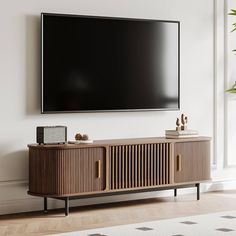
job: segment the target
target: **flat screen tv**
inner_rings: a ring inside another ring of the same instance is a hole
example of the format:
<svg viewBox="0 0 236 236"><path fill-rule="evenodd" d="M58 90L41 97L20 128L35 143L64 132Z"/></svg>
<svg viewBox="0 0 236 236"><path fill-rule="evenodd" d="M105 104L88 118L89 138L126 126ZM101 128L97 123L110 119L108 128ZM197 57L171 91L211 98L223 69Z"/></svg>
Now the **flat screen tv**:
<svg viewBox="0 0 236 236"><path fill-rule="evenodd" d="M148 110L178 110L180 105L180 61L180 21L170 21L138 19L71 15L42 13L41 18L42 42L42 113L54 113L100 111L125 111Z"/></svg>

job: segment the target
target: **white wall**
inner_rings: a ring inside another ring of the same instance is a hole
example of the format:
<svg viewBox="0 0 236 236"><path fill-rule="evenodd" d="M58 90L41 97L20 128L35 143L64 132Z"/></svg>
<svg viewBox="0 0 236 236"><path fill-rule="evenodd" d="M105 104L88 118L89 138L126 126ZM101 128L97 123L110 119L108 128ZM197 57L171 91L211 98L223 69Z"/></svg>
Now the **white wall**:
<svg viewBox="0 0 236 236"><path fill-rule="evenodd" d="M73 139L75 132L87 133L94 139L102 139L136 137L157 136L163 136L165 129L175 128L175 118L183 112L190 117L190 128L198 129L201 135L213 136L215 124L214 113L216 115L214 95L214 4L214 0L98 0L13 0L0 0L0 122L1 126L0 145L0 213L39 209L39 200L26 195L28 174L28 163L27 144L35 142L35 127L41 125L68 125L68 140ZM106 16L145 18L167 20L177 20L181 22L181 110L164 112L158 111L149 112L97 113L45 115L40 114L40 16L40 12L51 12ZM224 179L223 168L213 171L213 177L217 179ZM222 154L219 158L223 158Z"/></svg>
<svg viewBox="0 0 236 236"><path fill-rule="evenodd" d="M227 131L226 135L227 141L226 151L225 153L228 158L227 159L227 166L236 166L236 151L235 146L236 134L235 129L236 131L236 98L235 94L228 94L226 97L226 103L227 115L226 119ZM227 62L228 60L226 71L227 72L226 76L226 82L227 88L229 88L235 83L236 79L236 57L235 52L232 52L233 49L236 49L236 32L229 32L233 30L232 24L236 22L236 16L229 16L227 19L227 27L228 31L227 40L228 44L227 45ZM236 1L234 0L229 0L227 5L228 11L230 13L230 9L236 9Z"/></svg>

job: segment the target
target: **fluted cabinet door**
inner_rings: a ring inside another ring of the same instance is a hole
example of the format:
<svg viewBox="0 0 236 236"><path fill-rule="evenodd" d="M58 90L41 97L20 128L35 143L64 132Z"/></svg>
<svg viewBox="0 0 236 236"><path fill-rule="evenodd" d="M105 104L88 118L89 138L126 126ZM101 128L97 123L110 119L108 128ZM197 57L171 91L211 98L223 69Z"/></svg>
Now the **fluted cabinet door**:
<svg viewBox="0 0 236 236"><path fill-rule="evenodd" d="M102 147L89 147L91 148L67 149L47 149L43 150L31 148L29 153L30 157L30 174L29 176L30 180L29 191L37 194L60 195L67 195L81 193L86 193L100 191L104 190L106 186L106 149Z"/></svg>
<svg viewBox="0 0 236 236"><path fill-rule="evenodd" d="M210 180L210 141L200 141L198 142L180 142L174 144L174 179L175 183L195 182L199 181Z"/></svg>

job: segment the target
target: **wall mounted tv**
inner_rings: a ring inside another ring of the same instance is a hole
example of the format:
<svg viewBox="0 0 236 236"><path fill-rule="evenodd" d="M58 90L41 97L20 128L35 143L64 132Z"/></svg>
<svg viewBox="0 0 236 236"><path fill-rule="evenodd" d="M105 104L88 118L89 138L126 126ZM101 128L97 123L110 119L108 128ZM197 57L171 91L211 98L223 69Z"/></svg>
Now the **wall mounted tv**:
<svg viewBox="0 0 236 236"><path fill-rule="evenodd" d="M176 21L169 21L105 17L86 16L42 13L41 18L42 42L42 113L55 113L97 111L125 111L148 110L178 110L180 105L180 75L179 70L180 46L180 23Z"/></svg>

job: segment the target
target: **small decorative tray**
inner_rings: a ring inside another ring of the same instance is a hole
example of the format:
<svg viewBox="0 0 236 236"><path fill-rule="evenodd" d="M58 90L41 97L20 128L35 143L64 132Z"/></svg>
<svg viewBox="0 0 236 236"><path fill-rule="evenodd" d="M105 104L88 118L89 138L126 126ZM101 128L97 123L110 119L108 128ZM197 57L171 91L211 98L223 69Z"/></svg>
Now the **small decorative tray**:
<svg viewBox="0 0 236 236"><path fill-rule="evenodd" d="M86 144L93 143L93 140L89 139L90 140L78 140L72 141L68 141L69 144Z"/></svg>

